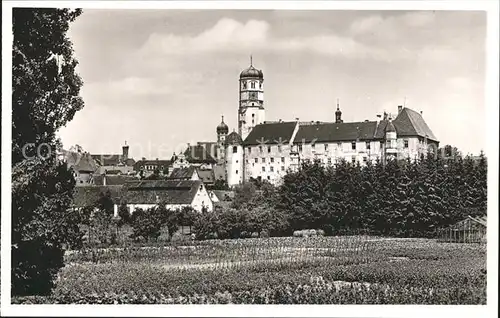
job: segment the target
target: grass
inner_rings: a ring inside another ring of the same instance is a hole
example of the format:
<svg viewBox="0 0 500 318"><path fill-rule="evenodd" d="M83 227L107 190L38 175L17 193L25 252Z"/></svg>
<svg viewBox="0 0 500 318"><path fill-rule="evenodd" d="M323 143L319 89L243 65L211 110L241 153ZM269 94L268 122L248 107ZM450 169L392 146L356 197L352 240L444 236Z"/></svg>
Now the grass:
<svg viewBox="0 0 500 318"><path fill-rule="evenodd" d="M193 243L189 246L160 246L152 248L135 248L103 251L98 264L88 263L85 254L67 255L68 266L62 269L52 297L16 299L17 302L103 303L346 303L482 304L486 303L485 249L479 245L439 243L431 240L416 239L406 240L390 240L367 237L319 237L315 238L277 238L265 239L221 240Z"/></svg>

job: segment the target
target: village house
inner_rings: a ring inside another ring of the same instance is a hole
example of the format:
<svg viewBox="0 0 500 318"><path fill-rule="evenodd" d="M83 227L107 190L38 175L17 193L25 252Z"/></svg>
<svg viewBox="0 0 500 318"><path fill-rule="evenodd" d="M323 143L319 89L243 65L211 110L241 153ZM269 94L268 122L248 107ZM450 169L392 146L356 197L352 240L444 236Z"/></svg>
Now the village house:
<svg viewBox="0 0 500 318"><path fill-rule="evenodd" d="M180 209L184 207L191 207L195 210L201 212L203 208L208 212L213 211L213 203L208 193L206 188L201 180L186 180L182 181L172 180L142 180L129 182L123 186L123 194L121 198L131 214L136 208L147 209L154 207L161 203L165 203L167 209ZM119 202L116 202L114 208L115 215L118 215Z"/></svg>
<svg viewBox="0 0 500 318"><path fill-rule="evenodd" d="M157 172L161 175L168 175L172 170L172 160L167 160L159 159L157 158L153 160L149 160L145 158L143 158L135 163L133 169L136 175L142 175L143 177L147 177Z"/></svg>

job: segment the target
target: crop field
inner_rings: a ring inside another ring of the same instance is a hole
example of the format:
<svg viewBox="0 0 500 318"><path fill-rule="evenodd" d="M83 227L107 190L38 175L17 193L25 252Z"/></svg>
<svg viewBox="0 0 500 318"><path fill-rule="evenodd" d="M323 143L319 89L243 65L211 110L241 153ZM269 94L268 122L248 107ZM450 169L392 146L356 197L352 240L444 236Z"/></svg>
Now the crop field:
<svg viewBox="0 0 500 318"><path fill-rule="evenodd" d="M441 243L425 239L391 239L363 236L341 237L281 238L229 240L216 240L144 247L135 246L66 253L66 265L60 272L55 290L51 296L15 298L12 302L23 303L159 304L408 304L486 304L486 252L484 244Z"/></svg>

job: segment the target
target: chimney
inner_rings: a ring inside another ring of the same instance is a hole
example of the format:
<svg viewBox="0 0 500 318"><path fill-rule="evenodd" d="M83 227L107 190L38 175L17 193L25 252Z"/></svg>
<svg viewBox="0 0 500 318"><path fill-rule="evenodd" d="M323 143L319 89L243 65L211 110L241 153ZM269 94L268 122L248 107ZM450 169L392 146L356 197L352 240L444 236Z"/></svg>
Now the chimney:
<svg viewBox="0 0 500 318"><path fill-rule="evenodd" d="M387 120L388 115L387 112L384 111L383 116L383 120Z"/></svg>
<svg viewBox="0 0 500 318"><path fill-rule="evenodd" d="M423 111L420 111L421 116L423 116Z"/></svg>
<svg viewBox="0 0 500 318"><path fill-rule="evenodd" d="M146 161L146 158L144 157L142 157L142 161Z"/></svg>
<svg viewBox="0 0 500 318"><path fill-rule="evenodd" d="M122 148L122 156L124 161L128 159L129 153L129 147L126 142L125 140L125 144Z"/></svg>
<svg viewBox="0 0 500 318"><path fill-rule="evenodd" d="M402 111L403 107L402 105L398 105L398 114Z"/></svg>

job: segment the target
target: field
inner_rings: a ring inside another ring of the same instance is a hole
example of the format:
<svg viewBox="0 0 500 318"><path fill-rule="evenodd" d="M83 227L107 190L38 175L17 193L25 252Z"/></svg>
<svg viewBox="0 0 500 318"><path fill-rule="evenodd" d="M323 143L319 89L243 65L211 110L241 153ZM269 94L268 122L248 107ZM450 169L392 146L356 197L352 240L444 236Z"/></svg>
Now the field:
<svg viewBox="0 0 500 318"><path fill-rule="evenodd" d="M392 239L372 237L354 236L342 237L283 238L202 241L185 244L107 249L94 251L66 253L66 265L61 271L53 295L48 297L29 297L12 299L18 303L79 303L122 304L219 304L223 303L244 304L486 304L486 253L484 245L473 244L440 243L433 240L419 239Z"/></svg>

